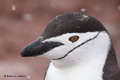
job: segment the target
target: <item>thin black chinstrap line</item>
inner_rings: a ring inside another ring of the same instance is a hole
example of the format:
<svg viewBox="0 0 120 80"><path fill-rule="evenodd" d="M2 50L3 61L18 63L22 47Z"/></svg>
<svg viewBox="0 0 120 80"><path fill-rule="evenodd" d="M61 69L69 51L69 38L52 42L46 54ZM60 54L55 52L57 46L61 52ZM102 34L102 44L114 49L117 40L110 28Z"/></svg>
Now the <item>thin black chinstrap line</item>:
<svg viewBox="0 0 120 80"><path fill-rule="evenodd" d="M62 57L55 59L52 60L59 60L64 58L71 52L77 48L81 46L90 41L96 39L94 38L98 38L96 37L98 36L100 32L95 36L95 37L91 38L86 41L75 47Z"/></svg>

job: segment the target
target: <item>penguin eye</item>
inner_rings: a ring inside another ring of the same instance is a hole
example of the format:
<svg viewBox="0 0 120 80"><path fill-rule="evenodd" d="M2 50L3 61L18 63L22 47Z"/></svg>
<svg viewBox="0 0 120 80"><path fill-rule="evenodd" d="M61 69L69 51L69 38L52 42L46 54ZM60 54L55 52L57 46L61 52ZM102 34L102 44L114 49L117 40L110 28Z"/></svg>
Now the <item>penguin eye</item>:
<svg viewBox="0 0 120 80"><path fill-rule="evenodd" d="M68 39L72 42L78 41L77 40L80 38L78 36L73 36Z"/></svg>

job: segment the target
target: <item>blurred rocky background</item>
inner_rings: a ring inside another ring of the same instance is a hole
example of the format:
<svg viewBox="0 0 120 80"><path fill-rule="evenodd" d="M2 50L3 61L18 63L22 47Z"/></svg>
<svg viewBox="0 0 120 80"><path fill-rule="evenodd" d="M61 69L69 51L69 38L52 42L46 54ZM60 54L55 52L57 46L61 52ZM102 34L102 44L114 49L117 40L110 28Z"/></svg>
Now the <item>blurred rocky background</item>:
<svg viewBox="0 0 120 80"><path fill-rule="evenodd" d="M120 67L120 0L0 0L0 80L43 80L44 75L47 68L49 64L49 60L45 58L41 57L37 57L27 58L20 57L20 53L23 47L31 42L40 36L40 35L48 23L54 18L58 15L63 13L70 12L79 12L86 13L96 18L103 23L103 24L107 29L110 34L113 41L113 42L117 56L118 62ZM26 77L4 77L8 75L22 75Z"/></svg>

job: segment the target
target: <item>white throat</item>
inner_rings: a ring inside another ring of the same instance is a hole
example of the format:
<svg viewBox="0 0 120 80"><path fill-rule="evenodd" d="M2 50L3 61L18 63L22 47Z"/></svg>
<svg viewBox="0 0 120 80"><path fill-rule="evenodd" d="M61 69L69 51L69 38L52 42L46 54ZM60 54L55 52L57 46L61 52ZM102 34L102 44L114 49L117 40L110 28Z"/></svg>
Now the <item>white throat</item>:
<svg viewBox="0 0 120 80"><path fill-rule="evenodd" d="M103 80L102 78L103 72L103 68L105 64L105 61L107 57L111 42L110 41L109 35L105 32L100 32L100 34L95 39L90 41L76 49L72 52L66 57L60 60L52 60L48 69L48 70L45 80ZM92 46L87 46L90 45Z"/></svg>

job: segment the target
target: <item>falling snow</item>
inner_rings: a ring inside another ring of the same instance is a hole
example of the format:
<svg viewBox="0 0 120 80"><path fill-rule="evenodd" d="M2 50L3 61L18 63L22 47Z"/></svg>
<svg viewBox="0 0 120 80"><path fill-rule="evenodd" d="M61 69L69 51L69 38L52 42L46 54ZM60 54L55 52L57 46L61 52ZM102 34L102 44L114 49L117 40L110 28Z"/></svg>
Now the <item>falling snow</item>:
<svg viewBox="0 0 120 80"><path fill-rule="evenodd" d="M15 11L16 10L16 6L14 5L12 5L12 10Z"/></svg>
<svg viewBox="0 0 120 80"><path fill-rule="evenodd" d="M89 16L87 15L81 15L83 16L78 16L77 19L81 21L88 20L89 18Z"/></svg>
<svg viewBox="0 0 120 80"><path fill-rule="evenodd" d="M120 6L118 6L118 10L120 10Z"/></svg>
<svg viewBox="0 0 120 80"><path fill-rule="evenodd" d="M79 10L82 12L85 12L86 10L87 9L83 8Z"/></svg>
<svg viewBox="0 0 120 80"><path fill-rule="evenodd" d="M30 79L30 76L27 76L28 79Z"/></svg>
<svg viewBox="0 0 120 80"><path fill-rule="evenodd" d="M88 18L88 16L87 15L83 15L84 18Z"/></svg>
<svg viewBox="0 0 120 80"><path fill-rule="evenodd" d="M112 0L112 4L114 1L115 0Z"/></svg>
<svg viewBox="0 0 120 80"><path fill-rule="evenodd" d="M36 39L38 39L42 40L43 36L41 36Z"/></svg>
<svg viewBox="0 0 120 80"><path fill-rule="evenodd" d="M52 3L49 5L54 8L56 7L56 5Z"/></svg>
<svg viewBox="0 0 120 80"><path fill-rule="evenodd" d="M27 13L28 14L24 14L23 16L24 20L28 21L32 20L32 15Z"/></svg>
<svg viewBox="0 0 120 80"><path fill-rule="evenodd" d="M57 16L54 18L57 19L59 17Z"/></svg>
<svg viewBox="0 0 120 80"><path fill-rule="evenodd" d="M95 11L100 12L101 10L101 6L97 5L95 8Z"/></svg>

